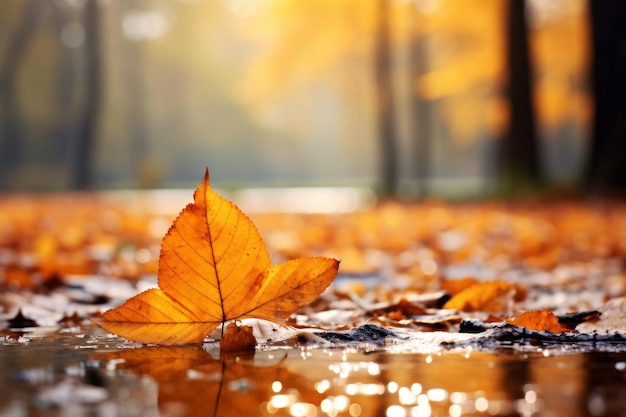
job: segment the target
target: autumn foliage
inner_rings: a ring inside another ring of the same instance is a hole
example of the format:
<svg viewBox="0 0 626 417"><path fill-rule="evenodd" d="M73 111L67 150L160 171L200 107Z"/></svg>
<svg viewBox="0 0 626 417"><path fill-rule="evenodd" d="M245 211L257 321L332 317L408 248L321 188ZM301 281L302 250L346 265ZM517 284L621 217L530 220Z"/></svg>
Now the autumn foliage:
<svg viewBox="0 0 626 417"><path fill-rule="evenodd" d="M32 327L33 322L80 324L110 309L99 319L106 329L130 339L159 344L201 343L207 334L218 338L221 324L256 317L297 328L310 327L326 330L349 329L367 323L429 331L458 332L461 320L477 318L487 323L506 323L561 333L548 312L556 314L558 323L574 332L583 331L576 313L591 312L584 329L620 330L624 327L619 314L600 309L605 302L626 295L626 281L622 262L626 257L626 205L615 201L586 203L567 201L444 204L435 202L411 204L388 201L347 213L314 214L250 212L250 218L212 189L206 178L196 190L194 201L177 216L184 203L177 201L167 209L150 193L134 192L121 198L117 195L10 196L0 200L0 315L7 327ZM84 282L96 280L108 288L123 284L127 289L124 295L98 287L95 293L81 290ZM338 262L333 259L341 259L341 279L318 297L334 276ZM244 333L234 349L249 349L255 342ZM158 269L158 286L124 302L140 288L154 287ZM272 267L268 253L277 261L290 260ZM17 319L19 310L28 321L27 325ZM271 335L257 341L263 343L277 335ZM563 321L574 314L575 321Z"/></svg>

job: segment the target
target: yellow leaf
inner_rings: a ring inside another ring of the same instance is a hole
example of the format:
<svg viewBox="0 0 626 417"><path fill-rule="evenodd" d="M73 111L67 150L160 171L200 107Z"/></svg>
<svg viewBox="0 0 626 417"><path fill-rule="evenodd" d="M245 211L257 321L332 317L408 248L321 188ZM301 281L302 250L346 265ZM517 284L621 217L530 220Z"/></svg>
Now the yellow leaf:
<svg viewBox="0 0 626 417"><path fill-rule="evenodd" d="M215 192L209 184L208 169L203 180L194 193L194 201L181 212L163 239L158 272L159 289L151 289L131 298L124 304L106 312L95 322L108 331L137 342L170 345L201 343L209 332L225 322L250 317L282 322L296 310L314 300L333 280L338 270L339 260L320 257L295 259L271 267L271 261L263 240L252 222L238 207Z"/></svg>

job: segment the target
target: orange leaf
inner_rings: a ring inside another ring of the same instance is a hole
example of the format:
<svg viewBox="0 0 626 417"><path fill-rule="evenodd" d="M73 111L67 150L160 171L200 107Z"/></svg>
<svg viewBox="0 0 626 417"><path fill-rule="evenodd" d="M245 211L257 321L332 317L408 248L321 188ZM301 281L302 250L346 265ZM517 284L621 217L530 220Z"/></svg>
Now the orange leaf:
<svg viewBox="0 0 626 417"><path fill-rule="evenodd" d="M444 279L442 282L442 289L448 293L453 296L459 293L465 289L477 284L479 282L476 278L472 277L467 277L455 280L450 280Z"/></svg>
<svg viewBox="0 0 626 417"><path fill-rule="evenodd" d="M553 312L545 310L533 311L525 312L514 318L507 319L507 322L518 326L533 330L548 331L555 333L559 333L571 331L569 327L564 326L558 321L558 317Z"/></svg>
<svg viewBox="0 0 626 417"><path fill-rule="evenodd" d="M515 288L512 284L502 281L489 281L473 285L461 291L450 299L444 306L444 308L468 312L485 311L497 312L505 310L513 298L515 292Z"/></svg>
<svg viewBox="0 0 626 417"><path fill-rule="evenodd" d="M194 201L181 212L164 238L159 261L158 279L159 287L139 294L120 306L104 313L101 319L95 319L96 323L108 331L137 342L170 345L201 343L209 332L227 321L250 317L282 322L296 310L314 300L334 280L340 261L322 257L294 259L271 267L270 257L263 241L252 221L235 205L215 192L209 184L208 168L203 180L194 193Z"/></svg>

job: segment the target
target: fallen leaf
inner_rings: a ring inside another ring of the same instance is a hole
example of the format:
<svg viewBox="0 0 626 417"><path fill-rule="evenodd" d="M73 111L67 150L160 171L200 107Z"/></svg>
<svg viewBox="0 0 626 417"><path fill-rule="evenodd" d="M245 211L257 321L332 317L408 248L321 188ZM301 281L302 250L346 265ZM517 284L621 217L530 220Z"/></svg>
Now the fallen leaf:
<svg viewBox="0 0 626 417"><path fill-rule="evenodd" d="M252 327L243 325L239 325L233 322L227 326L220 342L221 351L237 352L254 351L257 343L257 341L253 333Z"/></svg>
<svg viewBox="0 0 626 417"><path fill-rule="evenodd" d="M374 314L378 315L382 315L387 317L393 320L409 319L415 316L419 316L428 314L427 310L419 304L412 303L406 299L402 297L398 302L387 307L379 310L375 310Z"/></svg>
<svg viewBox="0 0 626 417"><path fill-rule="evenodd" d="M584 323L597 321L602 315L601 311L595 310L586 311L571 313L558 316L559 323L571 329L572 330L576 328L579 324Z"/></svg>
<svg viewBox="0 0 626 417"><path fill-rule="evenodd" d="M442 280L441 284L443 289L448 293L453 296L470 287L480 282L474 277L465 277L463 278L454 280L446 279Z"/></svg>
<svg viewBox="0 0 626 417"><path fill-rule="evenodd" d="M512 301L515 294L515 288L512 284L502 281L489 281L476 284L462 290L451 298L443 307L447 309L453 309L466 312L486 311L487 312L498 312L506 310Z"/></svg>
<svg viewBox="0 0 626 417"><path fill-rule="evenodd" d="M9 328L14 329L21 329L34 327L38 326L37 322L31 319L24 316L21 310L19 310L16 315L16 316L9 320L8 321Z"/></svg>
<svg viewBox="0 0 626 417"><path fill-rule="evenodd" d="M108 331L135 342L169 345L201 343L210 331L227 322L249 317L281 322L299 308L315 300L333 280L338 270L339 261L323 257L301 258L284 262L272 267L268 251L254 224L238 207L215 192L209 184L208 169L203 180L194 193L194 201L181 212L163 239L159 261L158 280L159 288L147 290L127 300L124 304L106 312L95 322Z"/></svg>
<svg viewBox="0 0 626 417"><path fill-rule="evenodd" d="M592 320L581 323L577 325L576 330L585 333L589 333L608 334L616 332L622 333L626 333L626 297L619 297L608 301L601 306L598 310L601 315Z"/></svg>
<svg viewBox="0 0 626 417"><path fill-rule="evenodd" d="M534 311L525 312L517 316L517 317L505 320L509 323L532 330L545 331L549 331L555 333L570 332L572 329L561 324L557 316L552 311L544 310Z"/></svg>
<svg viewBox="0 0 626 417"><path fill-rule="evenodd" d="M59 320L58 323L66 327L69 327L78 325L82 323L84 319L75 311L70 315L66 315Z"/></svg>

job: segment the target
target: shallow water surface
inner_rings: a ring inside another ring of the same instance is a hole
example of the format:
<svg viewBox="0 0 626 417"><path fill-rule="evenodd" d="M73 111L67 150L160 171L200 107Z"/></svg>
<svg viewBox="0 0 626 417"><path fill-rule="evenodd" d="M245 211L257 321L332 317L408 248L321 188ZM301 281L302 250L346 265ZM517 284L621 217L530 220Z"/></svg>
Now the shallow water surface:
<svg viewBox="0 0 626 417"><path fill-rule="evenodd" d="M39 329L35 332L5 335L0 338L0 416L228 416L288 416L301 417L336 416L382 416L389 417L537 415L548 416L626 416L626 352L577 352L570 349L504 349L482 352L468 348L418 353L395 348L349 349L307 348L268 348L249 355L224 355L212 344L196 347L164 347L135 345L97 329L76 327L67 329Z"/></svg>

